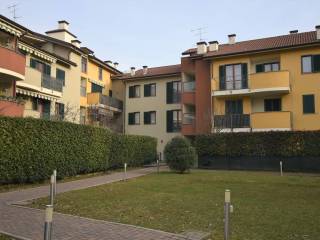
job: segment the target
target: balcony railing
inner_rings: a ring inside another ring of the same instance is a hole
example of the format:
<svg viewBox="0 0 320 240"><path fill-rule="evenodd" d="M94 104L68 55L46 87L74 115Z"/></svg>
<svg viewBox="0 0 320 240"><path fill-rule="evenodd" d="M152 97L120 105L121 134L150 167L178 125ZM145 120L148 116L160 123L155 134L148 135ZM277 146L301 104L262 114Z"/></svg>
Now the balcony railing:
<svg viewBox="0 0 320 240"><path fill-rule="evenodd" d="M195 81L192 81L188 82L184 82L183 85L183 91L186 92L194 92L195 90Z"/></svg>
<svg viewBox="0 0 320 240"><path fill-rule="evenodd" d="M25 56L16 51L9 49L10 48L0 46L0 68L3 69L16 73L17 74L12 74L12 77L16 80L24 80L26 63ZM7 74L11 75L11 74L6 71L5 74ZM0 70L0 73L4 72Z"/></svg>
<svg viewBox="0 0 320 240"><path fill-rule="evenodd" d="M42 74L41 86L45 88L60 92L62 92L63 86L63 81L61 79L57 79L45 74Z"/></svg>
<svg viewBox="0 0 320 240"><path fill-rule="evenodd" d="M248 87L248 76L246 75L236 75L232 77L223 77L219 79L219 90L234 90L247 89Z"/></svg>
<svg viewBox="0 0 320 240"><path fill-rule="evenodd" d="M123 102L120 100L113 97L108 96L101 93L90 93L87 95L88 99L88 104L91 105L100 104L111 107L121 110L123 109Z"/></svg>
<svg viewBox="0 0 320 240"><path fill-rule="evenodd" d="M190 124L194 124L195 118L195 114L193 113L184 113L183 116L183 124L190 125Z"/></svg>
<svg viewBox="0 0 320 240"><path fill-rule="evenodd" d="M250 128L250 115L248 114L229 114L227 115L218 115L214 116L214 127L218 129L233 128Z"/></svg>

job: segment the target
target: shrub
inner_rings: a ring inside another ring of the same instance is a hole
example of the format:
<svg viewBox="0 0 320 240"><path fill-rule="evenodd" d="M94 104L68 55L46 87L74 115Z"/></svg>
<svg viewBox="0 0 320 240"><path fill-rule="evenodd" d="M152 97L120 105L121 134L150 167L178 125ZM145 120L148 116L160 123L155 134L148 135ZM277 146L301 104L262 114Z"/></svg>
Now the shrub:
<svg viewBox="0 0 320 240"><path fill-rule="evenodd" d="M106 129L63 122L57 122L28 118L18 118L0 117L0 183L9 183L38 182L49 178L52 173L53 169L57 169L59 178L81 174L101 171L105 171L112 167L120 166L125 160L129 165L136 166L142 166L145 162L149 162L155 160L156 150L156 140L150 137L118 135ZM126 152L130 154L125 155Z"/></svg>
<svg viewBox="0 0 320 240"><path fill-rule="evenodd" d="M195 150L187 139L183 137L176 137L166 144L164 151L164 156L167 163L170 169L176 171L180 173L183 173L191 168L195 163L197 159L196 151Z"/></svg>

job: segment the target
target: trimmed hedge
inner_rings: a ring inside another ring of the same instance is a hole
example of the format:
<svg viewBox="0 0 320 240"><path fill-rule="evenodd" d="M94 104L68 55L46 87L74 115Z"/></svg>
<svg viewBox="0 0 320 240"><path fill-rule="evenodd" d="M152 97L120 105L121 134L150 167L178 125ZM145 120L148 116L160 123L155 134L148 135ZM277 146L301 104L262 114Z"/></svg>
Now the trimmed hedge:
<svg viewBox="0 0 320 240"><path fill-rule="evenodd" d="M284 165L288 170L297 171L320 171L320 131L272 131L270 132L238 133L219 133L208 135L201 135L196 137L194 143L198 153L199 159L199 165L205 167L235 169L250 169L273 170L278 169L279 165L279 161L284 161Z"/></svg>
<svg viewBox="0 0 320 240"><path fill-rule="evenodd" d="M57 122L28 118L18 118L0 117L0 183L9 183L36 182L48 179L52 173L53 169L57 169L59 178L81 174L102 171L121 166L125 161L131 166L141 166L145 163L150 163L156 159L156 139L150 137L140 136L129 136L117 134L103 128L74 124L66 122Z"/></svg>

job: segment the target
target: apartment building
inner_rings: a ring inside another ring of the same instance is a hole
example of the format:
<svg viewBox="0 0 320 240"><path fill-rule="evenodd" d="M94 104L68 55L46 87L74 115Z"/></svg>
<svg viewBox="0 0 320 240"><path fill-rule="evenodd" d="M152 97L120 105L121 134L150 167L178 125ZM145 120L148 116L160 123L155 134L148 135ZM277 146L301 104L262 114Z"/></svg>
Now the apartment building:
<svg viewBox="0 0 320 240"><path fill-rule="evenodd" d="M81 43L74 34L69 31L69 23L63 20L58 22L58 29L47 31L45 35L34 32L0 15L0 22L11 28L5 27L13 35L12 40L15 45L16 50L23 61L23 76L17 84L13 80L14 96L23 100L24 106L23 114L17 115L19 116L71 121L75 123L82 123L98 125L111 128L118 131L122 132L122 101L113 97L111 75L122 73L116 69L116 65L101 60L94 56L93 51L86 47L81 47ZM121 85L117 85L114 95L121 97L123 94L119 91L124 91ZM12 29L17 29L19 36L15 36ZM1 62L6 60L1 57ZM7 112L14 112L12 109ZM10 67L14 63L10 63Z"/></svg>
<svg viewBox="0 0 320 240"><path fill-rule="evenodd" d="M182 118L181 101L181 65L169 65L171 66L166 66L151 68L144 66L142 69L136 70L132 67L130 73L112 77L116 81L123 81L125 85L125 116L124 120L125 132L127 134L142 135L152 136L158 139L158 152L162 153L165 146L168 141L175 136L181 135Z"/></svg>
<svg viewBox="0 0 320 240"><path fill-rule="evenodd" d="M16 100L16 83L25 79L25 56L19 52L18 43L18 38L20 38L24 30L5 21L1 18L0 20L0 82L0 114L7 116L16 116L20 117L23 115L24 105Z"/></svg>
<svg viewBox="0 0 320 240"><path fill-rule="evenodd" d="M228 43L220 44L216 41L209 42L208 46L206 42L199 42L196 48L187 50L182 54L187 57L182 58L182 74L187 74L186 82L195 80L194 99L190 103L196 103L205 97L205 110L197 108L192 112L193 108L183 107L184 114L193 112L194 117L193 126L208 122L206 132L255 131L286 130L320 130L320 25L313 31L300 33L295 30L286 35L238 42L235 34L229 35ZM182 132L186 132L190 135L202 133L201 129L183 125ZM206 112L211 112L211 123L206 119ZM202 73L197 72L197 64L202 66ZM187 70L195 66L195 71L190 74ZM182 101L186 106L190 99ZM198 91L202 96L197 95Z"/></svg>

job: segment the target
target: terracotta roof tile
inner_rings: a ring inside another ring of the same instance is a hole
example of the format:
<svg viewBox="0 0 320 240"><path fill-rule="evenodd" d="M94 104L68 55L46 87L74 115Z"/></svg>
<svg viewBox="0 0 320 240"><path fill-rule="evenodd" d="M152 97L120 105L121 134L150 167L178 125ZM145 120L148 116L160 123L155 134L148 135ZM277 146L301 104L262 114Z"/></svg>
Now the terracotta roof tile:
<svg viewBox="0 0 320 240"><path fill-rule="evenodd" d="M181 65L179 64L175 65L163 66L158 67L148 68L147 70L147 74L145 74L143 73L143 69L136 70L135 75L133 76L129 73L118 75L113 77L114 79L131 80L142 78L158 77L170 75L180 74L181 72Z"/></svg>
<svg viewBox="0 0 320 240"><path fill-rule="evenodd" d="M234 44L219 44L219 51L211 51L204 55L204 57L210 57L231 55L235 54L251 52L259 51L276 49L292 47L310 44L320 43L320 40L316 40L316 31L312 31L310 32L306 32L286 35L280 36L271 37L259 39L237 42ZM183 55L196 54L196 48L192 48L194 49L189 49L183 53Z"/></svg>

